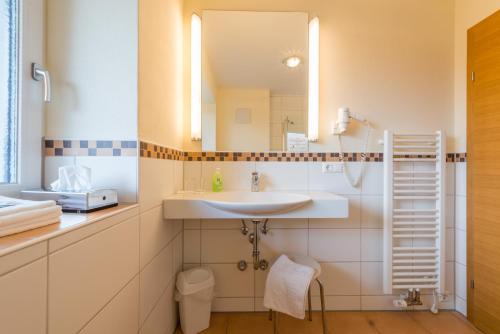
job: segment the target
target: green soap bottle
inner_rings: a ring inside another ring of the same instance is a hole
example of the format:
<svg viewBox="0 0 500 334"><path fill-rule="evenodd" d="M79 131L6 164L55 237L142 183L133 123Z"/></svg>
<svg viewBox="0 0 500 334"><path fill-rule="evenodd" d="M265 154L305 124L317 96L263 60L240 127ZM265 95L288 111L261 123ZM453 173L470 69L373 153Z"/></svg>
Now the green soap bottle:
<svg viewBox="0 0 500 334"><path fill-rule="evenodd" d="M223 189L223 180L222 175L220 171L220 168L216 168L212 178L212 191L215 192L221 192Z"/></svg>

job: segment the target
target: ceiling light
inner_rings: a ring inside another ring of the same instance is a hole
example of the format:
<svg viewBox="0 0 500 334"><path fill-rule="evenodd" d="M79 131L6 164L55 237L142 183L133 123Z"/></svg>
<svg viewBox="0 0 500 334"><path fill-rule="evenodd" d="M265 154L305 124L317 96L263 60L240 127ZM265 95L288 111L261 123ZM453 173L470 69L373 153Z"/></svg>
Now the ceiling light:
<svg viewBox="0 0 500 334"><path fill-rule="evenodd" d="M290 56L283 60L283 64L289 68L295 68L299 66L302 62L301 58L297 56Z"/></svg>

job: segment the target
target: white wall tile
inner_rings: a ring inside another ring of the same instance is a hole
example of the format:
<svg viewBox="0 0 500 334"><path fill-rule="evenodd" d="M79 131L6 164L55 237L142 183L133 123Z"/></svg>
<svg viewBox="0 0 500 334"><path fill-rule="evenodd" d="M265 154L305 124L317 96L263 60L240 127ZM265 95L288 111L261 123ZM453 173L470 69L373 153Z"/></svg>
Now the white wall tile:
<svg viewBox="0 0 500 334"><path fill-rule="evenodd" d="M321 263L322 272L319 278L324 285L325 295L336 295L334 296L349 295L351 296L360 294L360 283L361 279L360 262L340 262L336 263ZM319 290L317 282L311 283L312 289L312 294L315 296L319 296Z"/></svg>
<svg viewBox="0 0 500 334"><path fill-rule="evenodd" d="M211 191L212 187L212 178L216 168L219 168L223 179L224 190L251 190L251 175L255 170L255 162L210 162L204 161L202 164L202 176L205 190Z"/></svg>
<svg viewBox="0 0 500 334"><path fill-rule="evenodd" d="M348 198L349 204L349 214L348 218L344 219L309 219L309 227L318 229L325 228L359 228L361 220L361 199L360 195L343 195Z"/></svg>
<svg viewBox="0 0 500 334"><path fill-rule="evenodd" d="M244 271L240 271L235 264L210 264L209 267L213 270L216 284L215 289L217 298L230 297L253 297L254 293L254 274L253 269L250 268Z"/></svg>
<svg viewBox="0 0 500 334"><path fill-rule="evenodd" d="M451 228L455 227L455 196L453 195L448 195L446 196L445 211L446 227Z"/></svg>
<svg viewBox="0 0 500 334"><path fill-rule="evenodd" d="M196 161L184 161L183 166L184 185L183 188L186 191L193 191L202 189L201 186L202 166L202 162Z"/></svg>
<svg viewBox="0 0 500 334"><path fill-rule="evenodd" d="M467 164L464 162L459 162L455 164L455 194L458 196L466 196L467 194Z"/></svg>
<svg viewBox="0 0 500 334"><path fill-rule="evenodd" d="M383 229L361 229L361 261L383 261Z"/></svg>
<svg viewBox="0 0 500 334"><path fill-rule="evenodd" d="M322 162L309 162L309 190L318 190L331 192L344 195L351 194L351 195L360 194L360 188L355 188L348 184L343 174L343 173L322 174ZM352 175L359 175L360 169L360 163L356 162L347 163L348 172Z"/></svg>
<svg viewBox="0 0 500 334"><path fill-rule="evenodd" d="M369 196L361 195L361 228L383 228L383 196Z"/></svg>
<svg viewBox="0 0 500 334"><path fill-rule="evenodd" d="M174 183L174 192L178 192L182 190L183 190L184 184L184 170L183 161L175 161L173 162L174 166L174 175L173 179Z"/></svg>
<svg viewBox="0 0 500 334"><path fill-rule="evenodd" d="M202 263L236 263L241 260L252 261L252 256L251 252L252 246L248 240L248 236L242 235L239 230L201 230L201 259Z"/></svg>
<svg viewBox="0 0 500 334"><path fill-rule="evenodd" d="M361 306L361 300L360 296L325 296L325 306L326 310L331 311L353 311L360 310ZM320 297L316 296L312 296L312 306L313 310L317 311L321 310Z"/></svg>
<svg viewBox="0 0 500 334"><path fill-rule="evenodd" d="M361 262L361 293L363 296L370 295L384 295L383 288L383 262Z"/></svg>
<svg viewBox="0 0 500 334"><path fill-rule="evenodd" d="M467 316L467 301L457 296L455 296L455 310L459 312L465 316Z"/></svg>
<svg viewBox="0 0 500 334"><path fill-rule="evenodd" d="M456 262L466 266L467 263L467 239L466 232L461 230L456 230L455 233L455 258Z"/></svg>
<svg viewBox="0 0 500 334"><path fill-rule="evenodd" d="M242 224L241 220L237 219L203 219L201 222L201 229L239 229L243 225ZM247 222L247 226L250 228L252 224Z"/></svg>
<svg viewBox="0 0 500 334"><path fill-rule="evenodd" d="M260 242L261 257L269 261L273 260L278 256L282 254L296 254L307 255L308 245L308 229L271 229L266 235L262 234Z"/></svg>
<svg viewBox="0 0 500 334"><path fill-rule="evenodd" d="M255 297L264 297L266 282L269 271L269 269L265 271L263 271L259 270L255 272L255 278L254 276L255 282L255 289L254 291ZM270 262L270 265L272 265L272 262Z"/></svg>
<svg viewBox="0 0 500 334"><path fill-rule="evenodd" d="M172 221L163 220L163 214L162 207L160 206L144 212L140 216L140 253L141 269L168 244L174 235Z"/></svg>
<svg viewBox="0 0 500 334"><path fill-rule="evenodd" d="M261 174L261 182L260 189L268 191L271 190L308 190L308 162L256 162L256 171Z"/></svg>
<svg viewBox="0 0 500 334"><path fill-rule="evenodd" d="M396 308L393 303L394 300L399 298L399 296L391 295L379 295L377 296L361 296L361 310L365 311L374 310L401 310L400 308Z"/></svg>
<svg viewBox="0 0 500 334"><path fill-rule="evenodd" d="M185 230L184 232L183 255L183 259L184 263L201 263L201 230Z"/></svg>
<svg viewBox="0 0 500 334"><path fill-rule="evenodd" d="M451 228L447 228L445 234L445 255L446 261L454 261L455 259L455 229Z"/></svg>
<svg viewBox="0 0 500 334"><path fill-rule="evenodd" d="M455 199L455 228L464 231L468 230L467 229L467 200L465 196L456 196Z"/></svg>
<svg viewBox="0 0 500 334"><path fill-rule="evenodd" d="M173 273L174 277L182 270L183 258L183 233L179 234L178 234L176 238L172 241L173 255L173 268L174 272Z"/></svg>
<svg viewBox="0 0 500 334"><path fill-rule="evenodd" d="M383 172L383 163L375 162L369 162L365 164L365 171L364 176L362 180L362 193L366 195L383 195L383 179L384 181Z"/></svg>
<svg viewBox="0 0 500 334"><path fill-rule="evenodd" d="M307 229L309 224L308 223L308 219L270 219L268 223L268 227L272 229Z"/></svg>
<svg viewBox="0 0 500 334"><path fill-rule="evenodd" d="M446 194L449 195L455 195L455 163L446 163L445 167L445 171L446 179L445 178L446 186Z"/></svg>
<svg viewBox="0 0 500 334"><path fill-rule="evenodd" d="M352 261L360 261L360 229L311 229L309 233L309 255L321 262Z"/></svg>
<svg viewBox="0 0 500 334"><path fill-rule="evenodd" d="M464 300L467 300L467 273L466 266L458 263L456 263L455 268L455 292L456 296L457 296Z"/></svg>
<svg viewBox="0 0 500 334"><path fill-rule="evenodd" d="M188 220L184 220L184 226L183 224L184 229L200 229L201 227L201 220L197 219L186 219Z"/></svg>
<svg viewBox="0 0 500 334"><path fill-rule="evenodd" d="M447 261L449 262L446 262L445 277L445 292L449 295L454 295L455 293L455 262L451 261Z"/></svg>
<svg viewBox="0 0 500 334"><path fill-rule="evenodd" d="M154 159L144 158L140 158L140 185L139 200L141 212L143 212L154 207L161 205L163 200L168 196L174 194L175 185L173 181L174 175L174 166L173 161L169 160Z"/></svg>

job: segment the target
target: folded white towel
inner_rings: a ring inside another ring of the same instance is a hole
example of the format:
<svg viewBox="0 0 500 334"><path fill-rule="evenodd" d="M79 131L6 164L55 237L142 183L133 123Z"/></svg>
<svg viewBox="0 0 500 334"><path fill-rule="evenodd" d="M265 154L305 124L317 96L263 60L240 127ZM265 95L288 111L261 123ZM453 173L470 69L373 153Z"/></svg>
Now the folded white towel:
<svg viewBox="0 0 500 334"><path fill-rule="evenodd" d="M0 237L17 233L37 228L56 223L60 222L60 214L61 216L60 208L58 212L56 207L54 214L46 215L28 220L19 221L15 224L11 224L6 226L0 225Z"/></svg>
<svg viewBox="0 0 500 334"><path fill-rule="evenodd" d="M310 267L298 264L290 260L287 256L281 255L276 261L271 268L267 278L265 290L264 303L264 307L301 319L305 319L305 308L307 293L311 281L314 275L314 269Z"/></svg>
<svg viewBox="0 0 500 334"><path fill-rule="evenodd" d="M56 205L55 201L34 201L18 199L8 197L0 196L0 217L22 212L41 209L44 208L57 206Z"/></svg>
<svg viewBox="0 0 500 334"><path fill-rule="evenodd" d="M22 200L0 196L0 237L24 231L59 222L62 212L61 207L56 205L55 201L43 201L39 202L35 201Z"/></svg>
<svg viewBox="0 0 500 334"><path fill-rule="evenodd" d="M60 206L51 206L53 207L39 208L41 209L32 210L24 212L20 212L9 215L4 216L0 216L0 227L12 226L19 223L28 222L34 220L41 220L53 218L55 216L59 218L62 212ZM57 219L55 222L59 220Z"/></svg>

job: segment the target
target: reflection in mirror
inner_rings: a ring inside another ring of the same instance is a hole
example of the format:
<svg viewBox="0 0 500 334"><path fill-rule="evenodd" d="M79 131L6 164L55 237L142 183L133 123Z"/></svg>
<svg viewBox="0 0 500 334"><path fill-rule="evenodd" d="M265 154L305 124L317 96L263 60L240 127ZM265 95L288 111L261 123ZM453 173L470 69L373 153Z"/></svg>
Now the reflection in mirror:
<svg viewBox="0 0 500 334"><path fill-rule="evenodd" d="M202 21L202 147L203 151L307 151L308 140L306 135L307 123L308 33L308 13L280 12L208 11L204 11Z"/></svg>

